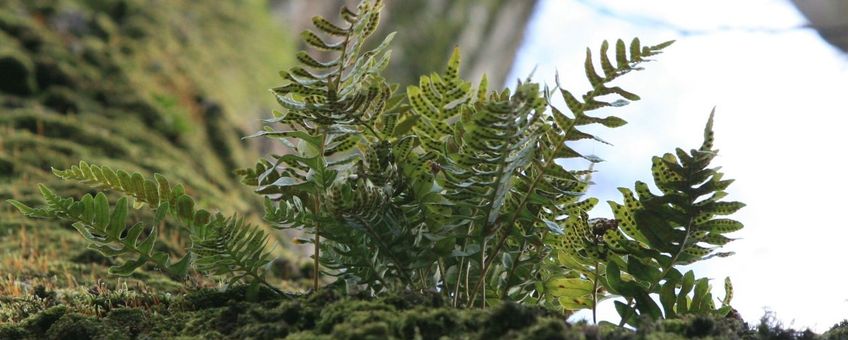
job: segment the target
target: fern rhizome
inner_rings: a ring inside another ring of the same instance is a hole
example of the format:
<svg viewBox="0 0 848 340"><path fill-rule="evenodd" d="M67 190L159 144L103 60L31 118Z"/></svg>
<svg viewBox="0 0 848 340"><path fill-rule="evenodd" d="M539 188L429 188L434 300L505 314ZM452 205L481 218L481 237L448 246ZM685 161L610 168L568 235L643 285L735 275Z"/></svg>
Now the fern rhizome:
<svg viewBox="0 0 848 340"><path fill-rule="evenodd" d="M590 219L587 212L599 202L585 195L592 169L567 169L560 161L579 157L595 164L599 159L571 148L575 140L600 139L584 130L594 124L614 129L627 123L619 117L591 115L594 111L639 100L638 96L612 84L670 45L642 46L639 41L600 44L598 71L591 51L587 48L584 69L591 89L579 96L557 84L553 90L528 80L518 82L513 90L490 91L485 77L474 85L460 77L460 53L455 50L444 72L422 76L418 84L401 90L381 75L390 60L391 33L377 44L367 44L380 19L381 1L363 1L356 9L342 8L340 25L320 17L312 18L316 30L302 33L303 42L320 53L298 52L299 65L281 74L286 83L271 90L282 107L254 137L269 138L281 144L283 153L269 155L251 168L236 172L265 199L266 220L273 228L303 230L314 250L314 289L332 280L332 289L363 291L375 295L406 290L435 292L456 307L486 306L510 301L570 311L595 308L601 300L619 297L615 304L625 324L635 325L639 317L672 318L687 314L728 314L732 289L727 278L724 297L717 308L707 279L678 271L679 266L730 253L717 252L717 248L732 240L723 235L743 228L738 221L715 217L733 213L744 204L722 201L730 181L709 165L718 151L713 150L712 114L700 148L653 158L652 169L657 195L644 182L637 182L634 191L622 187L623 203L609 202L616 219ZM173 185L157 173L153 178L82 162L66 170L53 170L57 176L123 195L112 204L103 191L76 199L59 196L45 186L39 187L47 204L35 209L15 200L10 202L28 216L69 220L95 251L125 260L110 271L125 276L147 263L180 278L192 270L224 278L228 285L240 282L275 289L262 276L271 258L267 230L246 224L242 218L199 209L181 185ZM179 258L155 245L162 226L179 225L192 241ZM153 221L126 225L132 207L154 209ZM553 107L552 96L561 96L567 107Z"/></svg>

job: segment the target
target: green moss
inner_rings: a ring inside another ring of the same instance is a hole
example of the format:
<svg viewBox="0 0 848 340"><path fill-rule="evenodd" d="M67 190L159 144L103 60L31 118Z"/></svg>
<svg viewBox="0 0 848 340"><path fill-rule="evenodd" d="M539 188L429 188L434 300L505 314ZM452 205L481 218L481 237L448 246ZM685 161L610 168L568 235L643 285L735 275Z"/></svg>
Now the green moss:
<svg viewBox="0 0 848 340"><path fill-rule="evenodd" d="M2 156L0 156L0 178L7 177L11 177L16 174L15 173L15 164L10 160Z"/></svg>
<svg viewBox="0 0 848 340"><path fill-rule="evenodd" d="M826 332L822 336L823 339L831 340L842 339L848 339L848 319L846 319L837 324L833 326Z"/></svg>
<svg viewBox="0 0 848 340"><path fill-rule="evenodd" d="M484 331L481 337L488 338L495 338L503 336L512 330L520 330L530 326L540 317L548 313L541 309L521 306L511 302L507 302L495 307L483 324Z"/></svg>
<svg viewBox="0 0 848 340"><path fill-rule="evenodd" d="M105 335L106 331L102 330L106 326L99 323L96 318L81 315L76 313L72 313L64 315L54 322L46 333L46 339L71 339L86 340L99 338L101 334ZM129 337L123 336L111 339L126 339ZM117 336L119 333L110 335Z"/></svg>
<svg viewBox="0 0 848 340"><path fill-rule="evenodd" d="M0 50L0 72L3 76L0 80L0 91L12 94L25 96L33 94L36 90L35 86L34 67L30 59L20 53L4 48Z"/></svg>
<svg viewBox="0 0 848 340"><path fill-rule="evenodd" d="M63 87L54 87L49 88L41 97L41 101L43 105L57 112L65 115L77 113L80 111L80 98L71 89Z"/></svg>
<svg viewBox="0 0 848 340"><path fill-rule="evenodd" d="M596 327L583 323L567 324L563 315L545 311L536 307L506 304L484 310L476 309L457 309L446 306L406 305L396 306L399 297L379 299L356 297L339 298L336 294L322 293L288 297L267 296L256 302L244 301L245 287L235 287L236 294L219 294L207 289L201 294L190 294L193 304L182 301L137 307L112 307L109 311L91 309L88 300L64 297L66 304L45 309L17 324L0 326L0 338L49 338L71 333L81 339L168 338L203 339L280 339L439 339L450 338L473 339L650 339L817 339L814 333L788 330L773 322L750 328L738 319L730 318L686 317L681 319L644 322L639 331L611 326ZM848 325L847 321L835 326L819 338L826 339L843 339ZM415 301L427 301L430 296L410 294L402 295ZM108 297L115 301L121 300L117 293Z"/></svg>
<svg viewBox="0 0 848 340"><path fill-rule="evenodd" d="M223 307L237 301L271 301L279 297L276 293L265 287L260 287L257 292L252 292L247 286L239 286L228 290L206 289L201 289L189 293L181 297L181 299L178 303L182 304L187 310L198 310Z"/></svg>
<svg viewBox="0 0 848 340"><path fill-rule="evenodd" d="M54 323L67 313L67 306L54 306L28 318L22 322L23 327L27 329L30 333L38 335L43 335L51 328Z"/></svg>
<svg viewBox="0 0 848 340"><path fill-rule="evenodd" d="M398 332L402 338L440 339L443 336L448 336L453 333L465 331L461 318L461 313L456 310L439 308L435 309L424 307L419 307L414 310L404 314L398 325Z"/></svg>
<svg viewBox="0 0 848 340"><path fill-rule="evenodd" d="M43 183L65 195L80 196L91 188L71 186L51 176L51 167L64 168L83 160L150 175L154 172L166 173L199 197L207 207L256 214L261 204L232 175L230 169L247 165L258 156L240 140L246 115L264 116L276 102L265 90L277 84L277 71L286 67L293 50L285 30L271 20L264 0L249 0L238 3L177 0L153 7L141 0L78 0L44 1L6 0L0 11L0 128L0 199L12 198L29 203L41 203L34 184ZM45 232L39 242L48 249L57 249L51 234L60 235L77 250L86 248L76 235L65 233L69 226L54 222L24 220L3 202L0 206L0 221L5 233L0 233L0 243L10 249L6 257L19 257L15 238L6 233L4 228L30 224ZM42 258L61 281L85 287L100 279L114 284L117 278L106 275L102 260L80 253L80 257ZM175 292L182 288L182 283L169 280L150 267L132 278L149 280L151 285ZM24 267L7 272L23 286L43 275ZM199 97L214 99L220 111L203 110ZM178 248L177 240L164 240L162 244Z"/></svg>
<svg viewBox="0 0 848 340"><path fill-rule="evenodd" d="M550 340L575 340L589 338L578 332L569 331L568 326L564 321L552 318L542 318L536 322L531 326L519 331L510 331L502 338L507 339L527 339Z"/></svg>
<svg viewBox="0 0 848 340"><path fill-rule="evenodd" d="M0 339L23 339L28 337L28 332L22 327L17 325L9 324L0 324Z"/></svg>

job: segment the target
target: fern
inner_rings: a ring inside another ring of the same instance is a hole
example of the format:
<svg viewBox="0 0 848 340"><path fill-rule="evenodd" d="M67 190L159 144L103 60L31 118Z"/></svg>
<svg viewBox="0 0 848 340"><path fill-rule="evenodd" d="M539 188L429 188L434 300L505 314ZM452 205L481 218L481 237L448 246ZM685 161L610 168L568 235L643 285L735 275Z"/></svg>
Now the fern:
<svg viewBox="0 0 848 340"><path fill-rule="evenodd" d="M612 67L607 55L608 43L601 45L603 77L594 73L591 52L587 52L586 74L593 88L578 101L568 90L559 89L573 116L554 108L548 114L550 92L529 81L519 83L514 91L490 92L485 76L476 88L460 77L461 58L458 49L451 56L444 72L422 76L417 86L409 86L401 96L379 74L389 58L390 35L373 50L362 52L363 41L371 34L379 18L380 1L363 1L356 11L342 8L343 26L319 17L312 19L318 32L303 33L305 44L321 52L324 59L305 51L298 53L299 66L281 74L287 83L273 90L284 111L275 113L268 127L253 135L277 139L290 150L259 162L254 169L242 170L238 173L268 199L266 219L279 228L302 228L312 235L315 252L314 260L331 274L378 292L387 289L426 289L435 285L457 305L485 304L485 299L541 300L541 293L533 282L551 248L544 242L549 231L561 232L560 224L578 208L596 204L593 200L579 200L587 186L586 170L566 170L555 160L580 156L597 163L596 157L580 155L566 144L582 139L601 139L580 130L591 123L615 128L626 123L618 117L593 117L586 113L605 106L621 106L628 100L638 100L638 96L609 84L667 46L641 47L635 39L629 56L617 46L617 67ZM600 100L610 94L621 98L609 104ZM318 288L318 270L312 287Z"/></svg>
<svg viewBox="0 0 848 340"><path fill-rule="evenodd" d="M286 112L278 112L267 122L283 126L282 131L269 127L250 137L263 136L278 139L291 149L291 153L274 157L273 161L261 161L256 172L241 172L249 182L255 182L259 192L269 197L270 222L282 228L303 227L313 235L316 273L313 287L317 289L322 237L333 237L321 228L332 221L322 202L335 183L354 177L354 164L364 159L363 155L373 151L362 140L383 140L387 137L373 127L377 121L382 119L393 90L379 74L389 61L388 45L392 38L391 34L375 49L364 51L363 47L366 40L376 29L382 7L382 1L363 1L355 11L345 7L340 11L345 24L340 27L320 17L313 18L313 24L326 38L308 30L301 36L307 45L335 56L324 62L303 50L296 55L301 65L281 74L287 83L272 90ZM375 173L370 173L370 177L376 184L381 182ZM340 247L329 243L326 248L331 251Z"/></svg>
<svg viewBox="0 0 848 340"><path fill-rule="evenodd" d="M650 249L649 257L628 256L627 270L636 280L646 283L648 294L662 287L668 296L677 284L680 273L675 270L676 266L685 265L715 257L731 256L732 252L719 252L718 248L733 240L723 235L743 228L736 220L715 217L732 214L745 205L740 202L722 200L727 194L725 190L733 181L723 179L723 174L716 168L709 168L710 161L718 154L713 148L713 111L704 130L704 141L700 148L687 152L678 148L675 154L667 153L662 157L653 157L652 172L655 184L662 194L653 194L644 182L636 182L637 199L629 189L620 189L625 198L625 205L609 202L617 219L621 220L622 230L635 244L629 248ZM690 310L712 310L713 302L705 279L696 285L694 301L708 305L689 307L664 303L666 315L682 314ZM657 308L648 301L636 306L641 315L647 313L658 319ZM620 305L619 310L625 322L632 322L636 311ZM727 307L719 312L724 315L731 310ZM732 288L727 280L728 294ZM607 268L614 271L618 268Z"/></svg>
<svg viewBox="0 0 848 340"><path fill-rule="evenodd" d="M558 83L553 90L528 80L518 82L513 90L491 91L485 75L476 85L460 77L461 57L457 48L449 58L445 71L422 76L417 84L400 91L380 75L390 60L391 33L372 49L364 47L380 21L381 0L364 0L354 9L342 7L340 25L318 16L312 19L315 29L300 35L310 50L297 52L298 66L281 73L283 84L271 90L282 109L274 112L261 131L245 138L265 137L281 143L283 152L259 160L254 167L235 171L265 199L265 220L278 229L305 230L314 249L313 289L318 290L322 275L335 277L337 284L376 295L391 291L437 291L455 306L484 306L510 301L541 305L569 312L585 308L596 309L600 301L614 296L625 297L615 303L624 323L634 324L639 317L670 318L688 314L727 314L733 286L725 280L725 296L718 309L708 280L678 271L678 266L728 254L717 249L732 240L724 235L742 228L738 221L715 217L730 214L742 207L742 203L721 201L730 182L708 164L718 152L712 149L712 115L700 149L654 157L652 169L659 194L653 194L645 183L637 182L635 190L623 189L624 203L609 202L616 219L591 219L588 213L599 201L585 195L597 156L581 154L572 147L577 140L605 141L587 131L590 125L618 128L627 122L616 116L595 114L600 108L624 106L640 97L614 84L670 45L642 46L639 40L602 42L597 61L588 48L583 68L591 89L577 96ZM172 185L158 173L152 178L82 162L77 166L53 172L60 178L123 194L112 207L103 192L76 199L60 197L44 186L40 187L47 204L34 209L14 200L10 202L29 217L69 219L98 252L127 259L111 271L125 276L147 262L180 277L191 268L226 279L227 284L242 282L271 287L262 276L270 259L268 234L236 215L229 217L199 209L181 185ZM156 249L157 232L169 215L192 240L184 256L173 262L171 254ZM154 221L126 226L130 205L155 209ZM561 162L576 157L592 163L587 169L567 169ZM567 105L561 109L550 104L555 91Z"/></svg>
<svg viewBox="0 0 848 340"><path fill-rule="evenodd" d="M61 197L44 185L38 186L47 205L39 208L31 208L18 201L9 201L27 216L38 218L54 218L70 221L82 236L91 243L88 247L110 257L123 257L127 260L122 264L110 268L110 273L127 276L143 265L150 263L176 277L184 277L192 265L202 272L229 277L228 282L232 284L245 278L272 287L262 279L262 269L270 260L270 254L265 250L267 235L259 229L245 226L242 219L224 217L219 213L212 214L205 210L195 208L194 200L184 193L183 185L172 186L166 178L156 173L153 180L136 173L130 174L122 170L114 170L106 166L90 165L82 160L79 165L63 170L53 169L54 174L63 179L87 184L93 187L110 189L125 194L110 208L106 194L100 191L94 196L87 194L78 201L71 198ZM172 262L170 253L157 250L156 245L159 229L168 215L173 216L189 234L192 244L178 261ZM148 205L156 210L153 222L127 225L130 201L137 207Z"/></svg>
<svg viewBox="0 0 848 340"><path fill-rule="evenodd" d="M582 139L601 139L580 130L581 125L598 124L613 128L625 124L624 120L614 116L602 117L589 116L587 112L613 104L601 101L601 97L612 94L631 100L639 100L637 96L618 87L611 87L607 85L622 75L638 69L637 65L646 60L642 57L655 55L672 42L668 42L654 47L646 47L628 60L625 55L616 55L621 62L616 70L605 67L606 77L600 77L594 72L591 54L588 49L585 63L586 75L593 88L583 96L583 102L578 100L568 91L557 85L573 117L569 117L551 105L551 115L535 125L520 129L528 142L525 149L517 149L509 154L517 160L526 156L525 164L514 164L504 169L510 170L514 166L519 173L512 182L505 181L501 182L511 186L511 190L498 190L506 195L493 198L505 200L503 212L499 218L490 215L489 221L503 221L499 223L500 234L487 261L482 264L484 275L502 252L513 258L511 268L507 271L504 284L500 289L501 295L507 295L514 281L526 287L532 287L530 278L514 279L513 275L521 265L532 266L545 258L549 248L542 246L542 241L555 222L570 214L569 209L575 205L593 205L591 201L577 202L588 184L578 177L585 171L568 171L555 161L559 159L581 157L593 162L601 161L595 157L582 155L568 146L570 142ZM602 64L608 65L606 42L601 46ZM532 246L533 251L522 264L522 258ZM621 107L626 99L620 99L614 104ZM517 139L518 145L526 143L524 139ZM639 42L637 38L631 46L638 46ZM532 289L524 295L534 293Z"/></svg>
<svg viewBox="0 0 848 340"><path fill-rule="evenodd" d="M707 279L696 279L691 271L681 274L676 267L715 257L731 256L730 252L719 252L718 248L733 240L723 234L742 229L742 224L734 220L714 217L731 214L744 206L741 202L722 201L732 180L725 180L717 168L709 168L709 164L718 152L713 149L712 112L704 132L704 141L700 148L687 153L678 148L675 153L653 158L652 171L655 183L661 194L653 194L643 182L636 182L637 199L630 189L619 188L624 196L624 203L609 202L616 219L603 228L589 227L586 216L569 218L568 229L559 249L559 262L576 271L586 280L592 282L595 288L592 292L552 291L560 300L560 305L567 309L595 308L604 293L599 290L599 282L612 294L626 297L628 303L616 302L616 308L622 316L622 323L635 324L641 314L652 318L673 317L689 313L726 315L730 310L729 304L732 297L732 286L728 277L725 283L725 297L722 308L716 309ZM661 307L651 298L651 294L659 294Z"/></svg>
<svg viewBox="0 0 848 340"><path fill-rule="evenodd" d="M102 192L93 197L89 193L77 201L71 198L60 197L46 186L40 185L39 190L47 203L45 207L33 209L16 201L9 201L27 216L37 218L56 218L72 222L75 229L91 243L90 248L110 257L121 256L130 257L123 264L111 267L108 272L126 277L136 269L149 262L173 275L181 277L185 276L192 256L190 252L173 264L170 260L170 254L154 250L157 239L159 223L163 215L161 211L157 212L157 218L149 228L140 222L128 228L126 222L128 214L128 201L126 197L119 199L113 208L110 208L107 198ZM147 230L147 237L140 237Z"/></svg>
<svg viewBox="0 0 848 340"><path fill-rule="evenodd" d="M243 219L235 216L226 218L218 214L212 221L204 226L207 234L197 237L198 241L193 248L198 257L194 262L198 270L216 275L225 275L229 277L228 283L232 284L246 277L263 283L262 275L263 269L271 260L271 254L265 250L268 242L268 235L258 228L245 223Z"/></svg>

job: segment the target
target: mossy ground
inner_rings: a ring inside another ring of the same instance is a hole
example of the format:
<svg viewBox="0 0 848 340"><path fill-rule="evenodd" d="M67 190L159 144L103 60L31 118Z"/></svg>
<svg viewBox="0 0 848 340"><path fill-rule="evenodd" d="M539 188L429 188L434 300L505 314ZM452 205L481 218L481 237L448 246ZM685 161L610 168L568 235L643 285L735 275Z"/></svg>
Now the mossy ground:
<svg viewBox="0 0 848 340"><path fill-rule="evenodd" d="M363 297L344 297L329 289L310 295L275 296L271 291L251 292L243 286L225 292L209 289L202 289L175 297L157 294L139 294L128 290L92 292L89 298L77 300L74 304L60 303L54 293L46 290L27 299L40 309L16 323L0 325L0 339L128 339L151 338L218 339L248 338L255 339L442 339L689 339L845 339L848 323L844 322L823 335L784 329L765 320L759 327L751 327L734 318L719 319L695 317L657 322L645 322L638 332L622 328L566 323L561 315L535 307L505 304L482 310L477 309L463 310L447 307L439 295L403 294L376 299Z"/></svg>

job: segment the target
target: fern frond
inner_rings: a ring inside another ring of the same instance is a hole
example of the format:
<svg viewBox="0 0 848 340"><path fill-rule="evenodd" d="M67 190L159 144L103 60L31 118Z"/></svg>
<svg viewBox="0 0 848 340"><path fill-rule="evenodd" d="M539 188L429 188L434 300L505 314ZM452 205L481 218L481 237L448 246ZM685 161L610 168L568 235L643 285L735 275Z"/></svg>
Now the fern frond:
<svg viewBox="0 0 848 340"><path fill-rule="evenodd" d="M525 150L517 148L510 151L510 158L529 157L524 163L516 163L515 171L521 175L509 180L510 192L504 196L504 216L488 216L499 220L502 231L492 253L497 256L505 247L504 253L509 253L511 242L515 254L520 257L534 240L525 236L529 233L544 233L553 224L566 221L566 216L573 214L573 207L586 189L589 182L580 178L581 171L568 171L555 161L559 159L581 157L594 163L600 161L597 157L580 154L569 146L570 142L585 139L592 139L603 142L600 138L580 130L582 125L599 124L608 127L617 127L625 124L624 120L614 116L600 118L590 116L585 113L605 106L620 106L626 103L622 100L611 103L602 102L599 98L606 95L615 94L628 100L638 100L638 96L617 87L607 85L624 74L637 69L637 65L645 60L640 55L629 58L625 55L618 56L625 62L612 70L607 55L608 43L602 45L602 65L606 70L605 76L598 75L595 70L590 51L587 50L585 70L592 89L583 96L583 102L579 101L568 91L557 85L571 113L571 117L547 103L551 108L551 115L538 119L539 123L522 128L521 133L532 142ZM481 159L461 164L466 167L485 162ZM655 54L662 48L648 47L649 52ZM489 264L483 267L489 268L496 257L490 257ZM548 92L546 88L544 98L548 100ZM543 247L537 247L543 253L547 250ZM540 253L537 257L545 257Z"/></svg>
<svg viewBox="0 0 848 340"><path fill-rule="evenodd" d="M111 209L105 195L101 191L94 196L87 194L78 201L68 198L61 198L46 186L40 185L39 188L48 204L46 207L37 209L25 208L20 211L31 217L43 218L47 217L56 218L72 222L75 229L90 243L89 247L109 257L128 257L124 263L110 268L110 273L127 277L136 269L149 262L161 269L179 277L185 277L193 256L190 251L176 262L171 262L169 253L155 250L159 224L167 207L163 205L158 209L156 221L148 227L140 222L129 227L125 223L128 215L128 199L122 196ZM146 232L147 236L141 237Z"/></svg>
<svg viewBox="0 0 848 340"><path fill-rule="evenodd" d="M250 138L261 136L278 140L289 149L287 153L263 160L254 169L241 172L246 181L256 186L259 193L267 196L270 222L280 228L301 227L314 236L317 270L321 237L331 236L321 230L325 214L322 208L325 195L336 182L363 175L372 177L372 181L385 184L390 173L378 171L356 174L357 162L368 161L369 143L375 140L387 141L389 129L375 128L377 121L386 124L398 116L396 109L398 102L390 103L397 86L390 86L380 74L388 64L391 54L388 48L395 34L390 34L375 48L366 51L364 42L375 32L383 5L382 0L361 1L356 11L344 6L340 13L346 24L336 25L320 17L312 18L317 32L306 31L302 36L306 45L323 52L319 55L302 50L297 55L299 66L281 74L286 83L272 90L278 102L286 111L275 113L268 126ZM314 289L318 286L317 274L314 280Z"/></svg>
<svg viewBox="0 0 848 340"><path fill-rule="evenodd" d="M245 223L243 218L236 216L225 218L218 214L204 227L208 229L209 236L204 237L203 241L197 243L193 248L198 257L195 263L199 271L217 275L229 276L228 284L233 284L246 278L253 280L262 280L264 269L272 258L270 252L266 250L268 242L268 235L259 228Z"/></svg>
<svg viewBox="0 0 848 340"><path fill-rule="evenodd" d="M146 178L141 174L136 172L131 174L122 170L115 170L107 166L89 164L83 160L78 165L74 165L65 170L52 169L54 175L65 180L78 182L96 188L103 188L120 192L134 198L138 203L145 203L154 208L159 206L160 202L167 204L171 207L176 208L177 199L183 195L185 191L182 185L171 186L168 180L159 174L155 174L153 179Z"/></svg>
<svg viewBox="0 0 848 340"><path fill-rule="evenodd" d="M334 222L324 224L328 248L325 252L328 267L344 267L343 275L355 274L357 280L373 287L392 286L404 287L413 284L409 266L415 261L419 251L412 246L414 242L413 237L399 210L391 205L385 192L381 189L363 180L334 186L325 203L325 209L335 217ZM342 245L348 245L346 252L366 252L347 257L342 254L332 254ZM372 259L366 264L351 262L351 258L355 259L364 257ZM354 247L349 246L352 240L359 240L358 245ZM381 268L380 272L374 272L374 268Z"/></svg>
<svg viewBox="0 0 848 340"><path fill-rule="evenodd" d="M147 262L177 277L184 277L191 266L195 265L199 271L228 277L230 283L245 279L268 285L262 278L262 267L268 263L270 254L265 251L267 236L261 229L247 225L238 217L225 218L219 213L214 215L203 209L196 208L194 200L184 193L182 185L172 185L162 175L154 174L155 182L137 173L130 174L122 170L81 162L66 170L53 170L57 177L90 185L96 188L104 188L124 193L111 209L104 192L99 192L94 196L87 194L77 201L72 198L61 197L44 185L38 186L47 204L43 207L31 208L16 201L11 203L29 217L56 218L70 221L82 236L90 243L89 247L109 257L122 257L126 259L125 263L109 268L112 274L128 276ZM175 217L188 232L192 243L184 256L173 263L169 253L156 250L159 227L168 215ZM155 207L155 219L150 223L137 223L131 226L126 225L131 200ZM230 265L231 271L224 270L224 265Z"/></svg>
<svg viewBox="0 0 848 340"><path fill-rule="evenodd" d="M441 151L446 137L452 135L451 121L457 122L456 116L462 114L471 100L471 84L459 77L461 59L458 47L453 52L448 62L445 73L441 75L434 73L428 76L421 76L418 86L408 86L406 93L416 121L414 128L415 133L428 150Z"/></svg>
<svg viewBox="0 0 848 340"><path fill-rule="evenodd" d="M712 149L713 132L712 125L714 112L710 117L704 132L704 144L698 149L687 154L678 148L677 155L669 153L653 159L652 172L656 185L663 194L657 195L650 192L644 183L637 183L638 201L628 189L620 189L625 197L625 204L610 202L616 217L628 226L625 230L630 236L650 247L671 255L660 256L656 260L664 266L673 266L679 264L688 264L715 256L727 256L731 254L717 252L717 248L731 241L725 234L742 228L741 223L730 219L714 217L732 214L745 206L740 202L730 202L721 200L727 195L725 190L733 181L723 179L723 174L716 168L709 168L710 162L718 152Z"/></svg>
<svg viewBox="0 0 848 340"><path fill-rule="evenodd" d="M699 149L693 149L688 154L681 149L677 149L675 154L668 153L661 157L654 157L652 161L652 172L655 184L662 194L653 194L645 183L637 182L635 187L636 195L630 189L620 188L624 196L624 203L609 202L626 238L617 235L616 239L628 245L615 251L627 258L625 264L607 268L609 288L629 296L658 293L666 318L687 314L712 314L723 316L730 312L729 299L732 295L732 287L728 280L725 286L725 300L721 308L716 308L707 278L695 280L691 271L682 276L675 267L689 264L715 257L731 256L732 252L719 252L719 247L733 240L723 235L743 228L742 224L735 220L714 217L732 214L745 205L740 202L730 202L721 200L728 194L724 191L733 181L723 179L723 174L716 168L708 168L718 151L713 149L713 111L704 130L704 141ZM649 315L655 319L660 318L659 309L650 298L634 305L616 304L623 321L635 326L639 315ZM632 280L616 279L621 269L632 275ZM679 292L675 290L679 285L683 287Z"/></svg>

